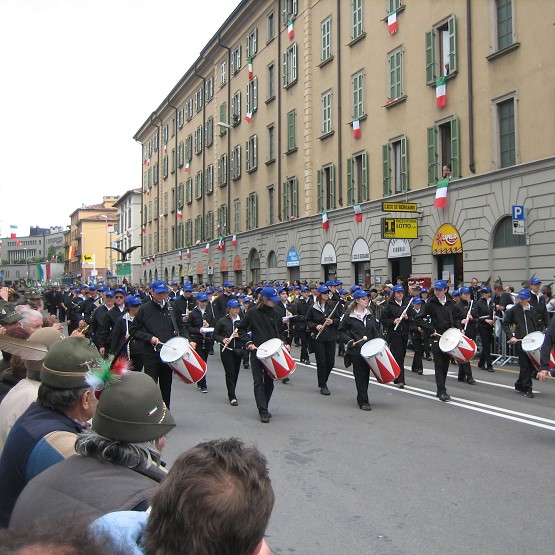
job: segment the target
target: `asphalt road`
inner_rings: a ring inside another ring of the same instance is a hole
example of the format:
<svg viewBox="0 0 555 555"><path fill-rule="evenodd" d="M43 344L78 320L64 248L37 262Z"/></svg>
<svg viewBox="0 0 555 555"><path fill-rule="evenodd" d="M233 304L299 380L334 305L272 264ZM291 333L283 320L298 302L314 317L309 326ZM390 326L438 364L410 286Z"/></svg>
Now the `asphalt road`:
<svg viewBox="0 0 555 555"><path fill-rule="evenodd" d="M267 458L277 499L266 536L273 553L326 554L545 554L554 552L555 534L551 523L554 503L552 470L555 440L555 382L534 382L535 399L527 399L513 390L516 368L498 369L492 374L473 367L476 386L456 382L457 367L452 365L447 387L453 401L445 404L436 399L432 362L427 362L424 376L410 373L411 358L407 356L407 387L402 390L370 380L371 413L358 410L353 375L343 369L341 357L329 382L331 397L321 396L317 387L315 365L299 364L288 385L277 382L270 405L273 418L269 424L260 423L253 396L250 370L241 370L238 387L238 408L228 404L222 367L217 353L209 358L207 395L175 379L171 407L178 426L168 435L164 457L170 464L181 452L203 440L234 436L258 446Z"/></svg>

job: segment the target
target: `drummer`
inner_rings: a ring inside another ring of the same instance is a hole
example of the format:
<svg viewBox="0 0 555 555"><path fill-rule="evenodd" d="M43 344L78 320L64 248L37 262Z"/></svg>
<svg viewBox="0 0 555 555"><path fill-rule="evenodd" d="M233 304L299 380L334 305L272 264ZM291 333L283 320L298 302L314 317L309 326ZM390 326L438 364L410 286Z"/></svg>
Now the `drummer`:
<svg viewBox="0 0 555 555"><path fill-rule="evenodd" d="M546 331L544 341L541 348L540 366L542 370L538 372L538 379L541 381L545 380L547 376L554 376L553 369L550 368L550 359L553 349L555 349L555 318L552 318L549 326Z"/></svg>
<svg viewBox="0 0 555 555"><path fill-rule="evenodd" d="M461 300L455 306L453 313L456 327L462 331L466 337L475 341L476 335L476 322L471 313L471 289L467 286L463 286L459 289ZM472 369L469 361L463 363L459 363L458 382L465 382L471 385L477 384L472 375Z"/></svg>
<svg viewBox="0 0 555 555"><path fill-rule="evenodd" d="M371 410L368 397L368 389L370 369L360 352L361 347L367 341L378 337L377 321L368 307L369 301L368 293L361 289L353 291L353 300L347 308L338 328L339 338L346 344L345 366L353 365L353 373L357 390L357 402L361 410L367 411Z"/></svg>
<svg viewBox="0 0 555 555"><path fill-rule="evenodd" d="M240 339L246 343L246 347L250 352L250 362L254 386L254 396L262 423L269 423L271 415L267 409L274 389L274 383L272 378L264 369L262 364L256 355L257 348L270 339L278 338L285 343L285 348L290 352L290 346L287 342L281 317L274 308L280 300L276 290L272 287L266 286L259 291L257 305L248 311L237 327ZM249 331L252 335L252 339L248 336Z"/></svg>

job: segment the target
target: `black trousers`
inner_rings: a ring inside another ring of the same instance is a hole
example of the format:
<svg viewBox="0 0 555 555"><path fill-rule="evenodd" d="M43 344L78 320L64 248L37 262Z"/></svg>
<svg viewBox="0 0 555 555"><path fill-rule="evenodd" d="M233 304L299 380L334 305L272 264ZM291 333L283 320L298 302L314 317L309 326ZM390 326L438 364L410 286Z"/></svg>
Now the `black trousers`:
<svg viewBox="0 0 555 555"><path fill-rule="evenodd" d="M243 359L243 355L237 355L233 349L221 350L221 360L225 373L225 378L228 395L229 400L236 399L236 389L241 363Z"/></svg>
<svg viewBox="0 0 555 555"><path fill-rule="evenodd" d="M207 362L207 361L211 347L214 344L206 344L206 348L203 348L198 345L197 346L196 351L205 362ZM207 387L206 374L205 375L202 379L197 382L197 387L200 388Z"/></svg>
<svg viewBox="0 0 555 555"><path fill-rule="evenodd" d="M408 340L408 335L398 333L395 331L391 330L389 336L389 342L391 353L399 366L401 371L399 377L393 383L405 383L405 375L404 366Z"/></svg>
<svg viewBox="0 0 555 555"><path fill-rule="evenodd" d="M441 393L446 391L446 379L450 362L450 356L442 352L439 348L439 340L434 340L431 347L434 364L435 376L437 392Z"/></svg>
<svg viewBox="0 0 555 555"><path fill-rule="evenodd" d="M526 352L522 348L522 342L519 342L514 345L515 349L515 355L518 356L520 371L518 378L515 384L516 389L524 391L532 391L532 376L535 371L535 368Z"/></svg>
<svg viewBox="0 0 555 555"><path fill-rule="evenodd" d="M459 364L458 379L460 381L464 381L467 379L472 378L472 371L471 367L470 362L467 362Z"/></svg>
<svg viewBox="0 0 555 555"><path fill-rule="evenodd" d="M368 393L368 389L370 373L370 369L363 357L359 354L353 354L351 357L353 369L353 374L355 379L355 383L357 391L357 402L359 407L364 404L369 403Z"/></svg>
<svg viewBox="0 0 555 555"><path fill-rule="evenodd" d="M143 370L144 362L144 358L142 354L131 354L130 356L130 360L134 371L139 371L139 372Z"/></svg>
<svg viewBox="0 0 555 555"><path fill-rule="evenodd" d="M313 340L313 350L315 354L317 370L318 387L323 387L327 385L327 381L335 363L335 348L336 346L335 341L325 341Z"/></svg>
<svg viewBox="0 0 555 555"><path fill-rule="evenodd" d="M422 338L415 335L413 335L412 340L412 347L414 351L413 361L411 367L412 371L417 372L423 371L423 347Z"/></svg>
<svg viewBox="0 0 555 555"><path fill-rule="evenodd" d="M144 372L151 377L159 385L163 400L169 410L170 407L170 403L172 382L173 372L169 366L164 363L158 358L156 359L150 357L144 359Z"/></svg>
<svg viewBox="0 0 555 555"><path fill-rule="evenodd" d="M309 356L308 345L309 338L307 333L308 332L299 330L298 332L301 346L301 350L300 355L301 360L309 360Z"/></svg>
<svg viewBox="0 0 555 555"><path fill-rule="evenodd" d="M274 389L274 381L264 368L262 364L256 355L256 351L252 350L250 356L250 365L253 378L254 394L255 399L259 413L263 410L268 410L269 403Z"/></svg>
<svg viewBox="0 0 555 555"><path fill-rule="evenodd" d="M491 354L493 339L493 329L490 327L479 327L479 332L481 339L482 344L482 348L479 363L480 366L492 367Z"/></svg>

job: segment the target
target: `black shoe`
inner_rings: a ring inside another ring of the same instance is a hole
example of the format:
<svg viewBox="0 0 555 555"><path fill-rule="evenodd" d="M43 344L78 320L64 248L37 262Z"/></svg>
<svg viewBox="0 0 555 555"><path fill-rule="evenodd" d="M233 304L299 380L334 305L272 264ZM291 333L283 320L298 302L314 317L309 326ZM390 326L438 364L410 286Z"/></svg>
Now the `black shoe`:
<svg viewBox="0 0 555 555"><path fill-rule="evenodd" d="M490 372L494 372L494 371L493 367L489 366L488 368L487 366L487 371Z"/></svg>
<svg viewBox="0 0 555 555"><path fill-rule="evenodd" d="M286 378L284 378L281 380L283 384L287 384L290 380L287 376Z"/></svg>
<svg viewBox="0 0 555 555"><path fill-rule="evenodd" d="M264 410L260 411L260 421L263 423L269 423L270 419L270 415L267 410Z"/></svg>
<svg viewBox="0 0 555 555"><path fill-rule="evenodd" d="M425 360L430 361L432 360L432 357L428 355L429 356L425 356Z"/></svg>
<svg viewBox="0 0 555 555"><path fill-rule="evenodd" d="M322 395L329 396L330 394L330 392L326 385L320 388L320 392Z"/></svg>
<svg viewBox="0 0 555 555"><path fill-rule="evenodd" d="M481 370L485 370L485 368L486 370L485 365L481 364L478 364L478 368L483 369Z"/></svg>
<svg viewBox="0 0 555 555"><path fill-rule="evenodd" d="M515 382L514 386L516 391L520 393L525 393L525 390L524 390L522 385L517 382Z"/></svg>
<svg viewBox="0 0 555 555"><path fill-rule="evenodd" d="M207 386L204 386L200 388L201 392L203 393L207 393Z"/></svg>
<svg viewBox="0 0 555 555"><path fill-rule="evenodd" d="M466 380L466 382L470 385L472 385L476 384L476 380L475 379L471 377L467 377Z"/></svg>
<svg viewBox="0 0 555 555"><path fill-rule="evenodd" d="M247 369L249 368L249 363L244 363L243 366L246 370Z"/></svg>
<svg viewBox="0 0 555 555"><path fill-rule="evenodd" d="M339 357L344 357L345 355L345 351L339 351L338 354Z"/></svg>
<svg viewBox="0 0 555 555"><path fill-rule="evenodd" d="M368 403L364 403L360 405L360 409L364 411L370 411L372 410L370 404Z"/></svg>
<svg viewBox="0 0 555 555"><path fill-rule="evenodd" d="M530 398L534 398L534 394L533 394L532 390L528 390L524 393L525 397Z"/></svg>
<svg viewBox="0 0 555 555"><path fill-rule="evenodd" d="M451 398L447 393L446 391L442 392L439 392L437 395L440 401L445 402L449 401Z"/></svg>
<svg viewBox="0 0 555 555"><path fill-rule="evenodd" d="M295 342L294 345L295 347L299 347L301 346L299 342Z"/></svg>
<svg viewBox="0 0 555 555"><path fill-rule="evenodd" d="M466 381L465 378L459 378L461 377L457 378L457 381L460 382L464 382Z"/></svg>

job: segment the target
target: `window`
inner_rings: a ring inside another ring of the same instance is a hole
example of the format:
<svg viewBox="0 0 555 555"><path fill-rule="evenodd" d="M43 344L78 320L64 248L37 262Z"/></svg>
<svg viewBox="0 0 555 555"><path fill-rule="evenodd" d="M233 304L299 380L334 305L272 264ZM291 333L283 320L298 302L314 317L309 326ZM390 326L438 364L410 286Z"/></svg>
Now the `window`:
<svg viewBox="0 0 555 555"><path fill-rule="evenodd" d="M231 53L230 71L232 75L236 74L240 70L241 66L241 45L238 45Z"/></svg>
<svg viewBox="0 0 555 555"><path fill-rule="evenodd" d="M258 92L257 94L258 86L258 77L252 77L254 78L247 83L246 94L246 109L247 113L253 113L257 111L258 103Z"/></svg>
<svg viewBox="0 0 555 555"><path fill-rule="evenodd" d="M190 246L192 244L193 240L193 224L191 219L190 219L186 221L185 230L185 242L186 246Z"/></svg>
<svg viewBox="0 0 555 555"><path fill-rule="evenodd" d="M153 218L156 219L158 218L160 214L159 211L159 202L158 197L157 195L154 199L153 204Z"/></svg>
<svg viewBox="0 0 555 555"><path fill-rule="evenodd" d="M168 165L169 165L168 161L168 157L166 154L163 158L163 177L165 180L168 176Z"/></svg>
<svg viewBox="0 0 555 555"><path fill-rule="evenodd" d="M321 100L322 116L322 134L324 135L328 134L332 132L332 91L327 91L322 94Z"/></svg>
<svg viewBox="0 0 555 555"><path fill-rule="evenodd" d="M295 83L297 79L297 44L295 43L283 52L283 87L287 87Z"/></svg>
<svg viewBox="0 0 555 555"><path fill-rule="evenodd" d="M192 177L189 177L186 181L186 186L185 190L186 194L186 203L188 204L192 203L192 193L193 181Z"/></svg>
<svg viewBox="0 0 555 555"><path fill-rule="evenodd" d="M268 268L276 268L278 267L277 258L275 251L270 251L267 262Z"/></svg>
<svg viewBox="0 0 555 555"><path fill-rule="evenodd" d="M246 230L250 230L258 228L258 221L257 198L257 193L253 192L247 197L246 212Z"/></svg>
<svg viewBox="0 0 555 555"><path fill-rule="evenodd" d="M188 163L192 159L193 149L193 139L192 134L190 134L186 137L185 144L185 159Z"/></svg>
<svg viewBox="0 0 555 555"><path fill-rule="evenodd" d="M203 238L202 233L202 219L201 215L197 215L195 219L195 226L194 224L195 230L195 242L201 242Z"/></svg>
<svg viewBox="0 0 555 555"><path fill-rule="evenodd" d="M227 183L227 154L223 154L218 161L218 183L219 187L224 187Z"/></svg>
<svg viewBox="0 0 555 555"><path fill-rule="evenodd" d="M399 99L404 96L403 85L403 51L402 47L400 47L388 54L388 67L389 71L388 76L388 100L391 101Z"/></svg>
<svg viewBox="0 0 555 555"><path fill-rule="evenodd" d="M191 98L186 102L185 113L186 121L189 122L193 115L193 99Z"/></svg>
<svg viewBox="0 0 555 555"><path fill-rule="evenodd" d="M527 245L526 244L525 234L513 234L513 222L511 216L506 216L500 220L496 227L493 237L493 248L501 248L523 246Z"/></svg>
<svg viewBox="0 0 555 555"><path fill-rule="evenodd" d="M220 85L223 86L227 83L227 60L223 60L220 65Z"/></svg>
<svg viewBox="0 0 555 555"><path fill-rule="evenodd" d="M163 203L163 214L166 215L168 214L168 192L164 192Z"/></svg>
<svg viewBox="0 0 555 555"><path fill-rule="evenodd" d="M169 129L168 124L165 124L162 129L162 141L164 145L167 145L169 138Z"/></svg>
<svg viewBox="0 0 555 555"><path fill-rule="evenodd" d="M205 240L208 241L212 240L214 237L214 215L212 211L208 211L206 214L205 219Z"/></svg>
<svg viewBox="0 0 555 555"><path fill-rule="evenodd" d="M171 136L174 137L176 132L176 119L175 117L173 118L172 119Z"/></svg>
<svg viewBox="0 0 555 555"><path fill-rule="evenodd" d="M246 54L247 58L253 58L257 54L258 46L258 31L255 27L251 32L246 39Z"/></svg>
<svg viewBox="0 0 555 555"><path fill-rule="evenodd" d="M183 182L180 182L178 186L178 191L177 206L181 211L184 205L184 195L185 187Z"/></svg>
<svg viewBox="0 0 555 555"><path fill-rule="evenodd" d="M515 105L514 98L510 98L501 102L497 103L498 126L499 134L499 164L501 168L511 166L517 164L516 153L515 112Z"/></svg>
<svg viewBox="0 0 555 555"><path fill-rule="evenodd" d="M227 123L227 103L223 101L220 105L220 122L225 123ZM219 133L221 137L227 133L227 129L223 126L219 126Z"/></svg>
<svg viewBox="0 0 555 555"><path fill-rule="evenodd" d="M333 164L329 164L318 170L317 175L317 190L318 212L321 212L327 210L331 210L335 208L335 168Z"/></svg>
<svg viewBox="0 0 555 555"><path fill-rule="evenodd" d="M349 205L351 205L367 201L369 188L368 177L368 155L366 151L347 159L347 201Z"/></svg>
<svg viewBox="0 0 555 555"><path fill-rule="evenodd" d="M387 0L387 13L390 14L397 11L401 8L402 4L402 0Z"/></svg>
<svg viewBox="0 0 555 555"><path fill-rule="evenodd" d="M286 26L289 20L295 18L298 13L297 0L283 0L283 6L282 13L283 25Z"/></svg>
<svg viewBox="0 0 555 555"><path fill-rule="evenodd" d="M205 129L204 133L205 137L205 146L211 146L213 143L214 130L214 126L213 117L211 116L207 118L205 125Z"/></svg>
<svg viewBox="0 0 555 555"><path fill-rule="evenodd" d="M267 19L267 35L266 42L270 42L275 36L275 14L273 11L268 14Z"/></svg>
<svg viewBox="0 0 555 555"><path fill-rule="evenodd" d="M178 145L178 153L177 157L178 159L178 167L182 167L184 164L184 143L182 140Z"/></svg>
<svg viewBox="0 0 555 555"><path fill-rule="evenodd" d="M351 39L355 40L363 36L364 31L363 24L363 0L351 0Z"/></svg>
<svg viewBox="0 0 555 555"><path fill-rule="evenodd" d="M151 188L152 186L152 168L148 168L148 175L147 179L148 183L148 188Z"/></svg>
<svg viewBox="0 0 555 555"><path fill-rule="evenodd" d="M234 199L234 221L233 230L235 233L240 232L240 199Z"/></svg>
<svg viewBox="0 0 555 555"><path fill-rule="evenodd" d="M179 129L181 129L183 127L184 123L184 108L182 108L178 110L177 115L177 124Z"/></svg>
<svg viewBox="0 0 555 555"><path fill-rule="evenodd" d="M147 171L143 172L143 187L142 185L143 192L146 192L147 188Z"/></svg>
<svg viewBox="0 0 555 555"><path fill-rule="evenodd" d="M426 47L426 81L428 85L434 85L439 76L447 76L457 72L456 31L456 18L453 16L446 21L426 33L425 41Z"/></svg>
<svg viewBox="0 0 555 555"><path fill-rule="evenodd" d="M171 151L171 166L170 170L172 174L175 173L177 167L176 165L177 161L176 156L176 151L174 147Z"/></svg>
<svg viewBox="0 0 555 555"><path fill-rule="evenodd" d="M513 28L513 11L512 0L495 0L496 38L497 36L497 50L501 50L510 46L514 43Z"/></svg>
<svg viewBox="0 0 555 555"><path fill-rule="evenodd" d="M196 92L194 96L194 107L195 113L197 113L202 109L203 103L203 89L201 86Z"/></svg>
<svg viewBox="0 0 555 555"><path fill-rule="evenodd" d="M159 233L155 232L153 234L153 249L152 253L154 254L158 254L159 252L158 234Z"/></svg>
<svg viewBox="0 0 555 555"><path fill-rule="evenodd" d="M362 70L352 76L352 99L353 119L359 119L365 114L364 109L364 71Z"/></svg>
<svg viewBox="0 0 555 555"><path fill-rule="evenodd" d="M227 206L228 205L224 204L218 207L217 215L217 219L218 235L223 236L227 235Z"/></svg>
<svg viewBox="0 0 555 555"><path fill-rule="evenodd" d="M214 179L214 173L213 168L214 170L213 164L210 164L206 167L205 172L205 191L207 195L211 195L213 193Z"/></svg>
<svg viewBox="0 0 555 555"><path fill-rule="evenodd" d="M267 153L267 162L271 162L275 161L275 127L273 123L267 127L268 150Z"/></svg>
<svg viewBox="0 0 555 555"><path fill-rule="evenodd" d="M296 142L296 111L292 109L287 115L287 151L290 152L296 150L297 147Z"/></svg>
<svg viewBox="0 0 555 555"><path fill-rule="evenodd" d="M326 61L330 59L332 55L331 48L331 17L329 17L323 21L321 25L321 60L322 62Z"/></svg>
<svg viewBox="0 0 555 555"><path fill-rule="evenodd" d="M198 199L197 200L202 198L203 190L203 174L202 170L196 173L195 178L195 199Z"/></svg>
<svg viewBox="0 0 555 555"><path fill-rule="evenodd" d="M213 98L214 94L214 78L215 77L211 76L205 80L204 93L205 102L207 103Z"/></svg>
<svg viewBox="0 0 555 555"><path fill-rule="evenodd" d="M257 135L252 135L246 143L246 171L251 172L257 169Z"/></svg>
<svg viewBox="0 0 555 555"><path fill-rule="evenodd" d="M230 166L230 176L232 180L238 180L241 176L241 149L240 145L236 145L231 151Z"/></svg>
<svg viewBox="0 0 555 555"><path fill-rule="evenodd" d="M150 222L152 219L152 201L149 201L148 206L148 221Z"/></svg>
<svg viewBox="0 0 555 555"><path fill-rule="evenodd" d="M460 178L460 152L459 129L459 118L453 118L445 122L433 126L427 129L428 161L428 185L436 184L441 175L443 166L448 165L451 167L451 172L452 178Z"/></svg>
<svg viewBox="0 0 555 555"><path fill-rule="evenodd" d="M230 123L233 125L240 123L241 117L241 91L237 91L231 98L230 111L231 119Z"/></svg>
<svg viewBox="0 0 555 555"><path fill-rule="evenodd" d="M202 152L203 144L203 128L202 124L195 129L194 144L195 154L199 154Z"/></svg>
<svg viewBox="0 0 555 555"><path fill-rule="evenodd" d="M268 188L268 211L269 209L268 218L268 224L271 225L275 224L275 189L273 185Z"/></svg>
<svg viewBox="0 0 555 555"><path fill-rule="evenodd" d="M291 177L283 185L283 201L282 212L283 210L282 218L284 221L298 217L298 183L296 177Z"/></svg>
<svg viewBox="0 0 555 555"><path fill-rule="evenodd" d="M166 228L163 233L163 246L164 252L167 252L169 250L168 247L168 229Z"/></svg>
<svg viewBox="0 0 555 555"><path fill-rule="evenodd" d="M275 65L273 62L267 66L267 101L275 98Z"/></svg>
<svg viewBox="0 0 555 555"><path fill-rule="evenodd" d="M408 156L407 138L403 137L392 141L382 147L383 163L383 195L386 196L409 191Z"/></svg>
<svg viewBox="0 0 555 555"><path fill-rule="evenodd" d="M179 223L177 227L177 243L176 248L180 248L184 246L183 239L184 239L183 234L183 223Z"/></svg>
<svg viewBox="0 0 555 555"><path fill-rule="evenodd" d="M159 181L159 165L157 162L153 164L153 181L154 185L157 185Z"/></svg>

